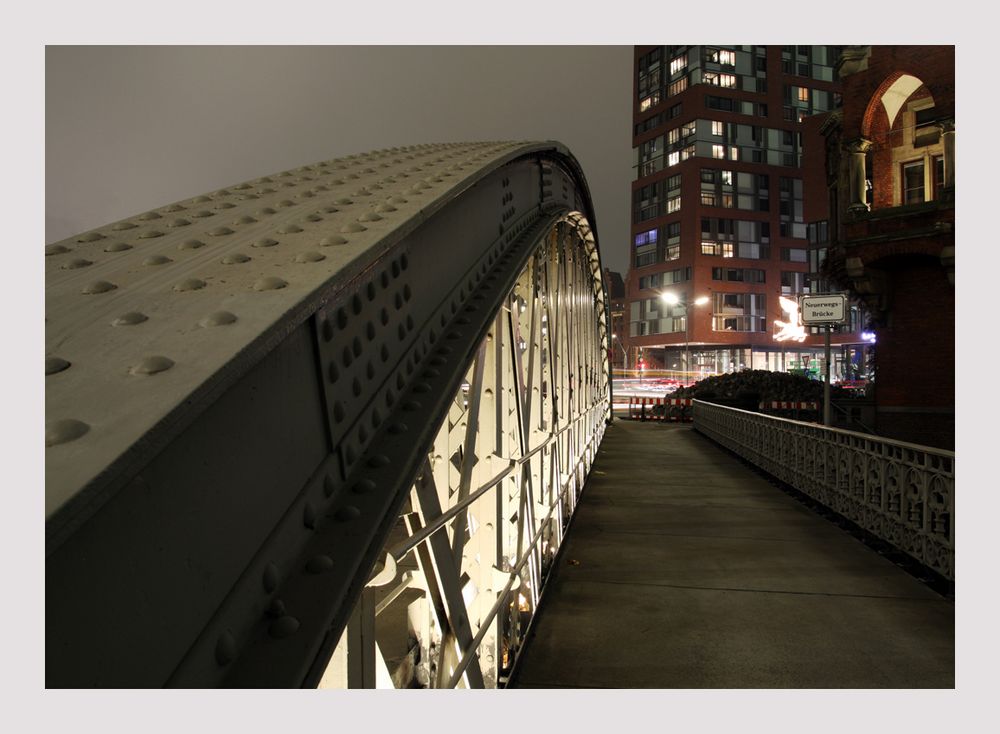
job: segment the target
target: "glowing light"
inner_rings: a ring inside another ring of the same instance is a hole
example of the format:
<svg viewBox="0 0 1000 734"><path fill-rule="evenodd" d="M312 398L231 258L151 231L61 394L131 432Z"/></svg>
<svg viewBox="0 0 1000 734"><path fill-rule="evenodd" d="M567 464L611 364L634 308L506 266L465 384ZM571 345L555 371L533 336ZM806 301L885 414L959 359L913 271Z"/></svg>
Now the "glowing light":
<svg viewBox="0 0 1000 734"><path fill-rule="evenodd" d="M665 292L661 294L661 299L665 302L671 304L675 304L679 303L679 299L677 295L669 292Z"/></svg>
<svg viewBox="0 0 1000 734"><path fill-rule="evenodd" d="M784 341L788 340L801 342L805 340L806 336L805 329L801 322L798 304L796 300L791 299L781 296L779 300L782 309L788 316L788 321L775 320L774 323L776 330L773 337L775 341Z"/></svg>
<svg viewBox="0 0 1000 734"><path fill-rule="evenodd" d="M518 610L522 612L530 611L527 598L520 592L518 595Z"/></svg>
<svg viewBox="0 0 1000 734"><path fill-rule="evenodd" d="M866 331L861 333L861 338L871 343L876 343L876 337L875 333Z"/></svg>

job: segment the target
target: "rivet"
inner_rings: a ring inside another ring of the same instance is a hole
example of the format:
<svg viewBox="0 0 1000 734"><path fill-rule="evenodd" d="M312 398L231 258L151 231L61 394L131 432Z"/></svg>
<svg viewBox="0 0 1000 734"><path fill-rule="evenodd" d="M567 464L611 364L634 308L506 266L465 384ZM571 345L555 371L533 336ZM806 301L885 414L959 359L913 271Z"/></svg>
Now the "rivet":
<svg viewBox="0 0 1000 734"><path fill-rule="evenodd" d="M104 239L104 235L97 232L92 232L77 238L77 242L86 243L92 242Z"/></svg>
<svg viewBox="0 0 1000 734"><path fill-rule="evenodd" d="M328 342L333 339L335 332L331 318L328 317L323 320L321 329L323 338L324 341Z"/></svg>
<svg viewBox="0 0 1000 734"><path fill-rule="evenodd" d="M253 188L249 183L242 183L231 188L235 190L243 191Z"/></svg>
<svg viewBox="0 0 1000 734"><path fill-rule="evenodd" d="M333 408L333 414L335 421L339 423L344 419L345 415L345 411L340 401L335 401Z"/></svg>
<svg viewBox="0 0 1000 734"><path fill-rule="evenodd" d="M163 356L157 355L144 358L140 363L130 368L130 373L134 375L150 375L165 371L171 368L175 363L170 359Z"/></svg>
<svg viewBox="0 0 1000 734"><path fill-rule="evenodd" d="M321 253L313 251L301 253L295 257L295 261L301 263L305 263L318 262L326 259L326 256Z"/></svg>
<svg viewBox="0 0 1000 734"><path fill-rule="evenodd" d="M57 357L50 357L45 359L45 374L48 375L60 372L68 368L72 364L64 359Z"/></svg>
<svg viewBox="0 0 1000 734"><path fill-rule="evenodd" d="M75 258L75 259L68 261L61 266L61 268L67 270L83 268L93 264L92 261L81 258Z"/></svg>
<svg viewBox="0 0 1000 734"><path fill-rule="evenodd" d="M155 255L147 258L143 261L143 265L150 266L162 265L173 261L170 258L162 255Z"/></svg>
<svg viewBox="0 0 1000 734"><path fill-rule="evenodd" d="M89 284L83 288L82 293L90 295L104 293L116 289L116 285L107 281L99 280Z"/></svg>
<svg viewBox="0 0 1000 734"><path fill-rule="evenodd" d="M176 218L169 222L167 226L174 228L182 227L190 225L192 223L188 220L183 218Z"/></svg>
<svg viewBox="0 0 1000 734"><path fill-rule="evenodd" d="M404 204L409 202L404 197L397 196L388 198L387 201L391 204Z"/></svg>
<svg viewBox="0 0 1000 734"><path fill-rule="evenodd" d="M298 233L303 231L303 229L297 225L293 224L288 224L281 227L277 230L279 233L286 234Z"/></svg>
<svg viewBox="0 0 1000 734"><path fill-rule="evenodd" d="M345 367L349 367L353 360L353 354L349 347L345 347L342 354L342 360Z"/></svg>
<svg viewBox="0 0 1000 734"><path fill-rule="evenodd" d="M353 192L352 191L352 195L357 196L371 196L372 192L367 188L363 187Z"/></svg>
<svg viewBox="0 0 1000 734"><path fill-rule="evenodd" d="M352 298L352 309L355 315L359 315L363 308L363 304L358 294L354 294Z"/></svg>
<svg viewBox="0 0 1000 734"><path fill-rule="evenodd" d="M335 514L335 518L340 521L349 521L357 519L361 514L360 510L356 507L352 505L347 505L337 510Z"/></svg>
<svg viewBox="0 0 1000 734"><path fill-rule="evenodd" d="M315 529L316 525L316 509L309 503L305 503L303 510L303 525L309 529Z"/></svg>
<svg viewBox="0 0 1000 734"><path fill-rule="evenodd" d="M296 632L300 625L299 621L294 617L286 615L272 623L269 628L269 633L272 638L279 639L287 638Z"/></svg>
<svg viewBox="0 0 1000 734"><path fill-rule="evenodd" d="M351 222L343 226L340 230L343 233L355 233L365 231L368 229L359 223L355 222Z"/></svg>
<svg viewBox="0 0 1000 734"><path fill-rule="evenodd" d="M127 221L123 221L113 225L111 228L114 231L122 231L136 228L138 226L131 222Z"/></svg>
<svg viewBox="0 0 1000 734"><path fill-rule="evenodd" d="M370 479L362 479L352 486L352 492L358 494L366 494L375 490L377 485Z"/></svg>
<svg viewBox="0 0 1000 734"><path fill-rule="evenodd" d="M403 406L404 410L410 411L410 412L418 410L423 406L420 402L413 400L409 400L405 402L404 401Z"/></svg>
<svg viewBox="0 0 1000 734"><path fill-rule="evenodd" d="M82 421L71 419L63 419L51 423L46 426L45 443L47 447L72 441L86 434L89 430L90 426Z"/></svg>
<svg viewBox="0 0 1000 734"><path fill-rule="evenodd" d="M228 235L233 233L235 231L225 226L219 226L209 231L208 234L212 236L223 236Z"/></svg>
<svg viewBox="0 0 1000 734"><path fill-rule="evenodd" d="M46 256L49 256L62 254L72 251L61 244L55 244L46 246L45 251Z"/></svg>
<svg viewBox="0 0 1000 734"><path fill-rule="evenodd" d="M382 219L381 215L373 211L369 211L362 215L358 219L358 221L370 222L371 221L378 221Z"/></svg>
<svg viewBox="0 0 1000 734"><path fill-rule="evenodd" d="M338 308L337 315L337 324L340 329L344 329L348 322L348 316L344 308Z"/></svg>
<svg viewBox="0 0 1000 734"><path fill-rule="evenodd" d="M328 377L330 382L335 383L339 378L339 369L335 362L330 362L328 369Z"/></svg>
<svg viewBox="0 0 1000 734"><path fill-rule="evenodd" d="M258 221L254 218L248 215L244 215L233 221L233 225L241 225L254 223Z"/></svg>
<svg viewBox="0 0 1000 734"><path fill-rule="evenodd" d="M276 213L275 209L268 207L266 207L256 212L258 216L268 216L272 215Z"/></svg>
<svg viewBox="0 0 1000 734"><path fill-rule="evenodd" d="M205 203L211 201L211 198L205 195L200 195L191 200L194 203Z"/></svg>
<svg viewBox="0 0 1000 734"><path fill-rule="evenodd" d="M235 204L228 202L222 202L215 207L218 210L225 210L235 208Z"/></svg>
<svg viewBox="0 0 1000 734"><path fill-rule="evenodd" d="M378 454L371 456L367 462L367 465L372 468L378 468L386 466L390 463L389 457L383 454Z"/></svg>
<svg viewBox="0 0 1000 734"><path fill-rule="evenodd" d="M275 290L284 288L289 284L284 280L275 276L269 276L259 280L253 285L254 290L261 291Z"/></svg>
<svg viewBox="0 0 1000 734"><path fill-rule="evenodd" d="M132 249L132 245L122 242L112 243L108 245L103 250L108 253L125 251Z"/></svg>
<svg viewBox="0 0 1000 734"><path fill-rule="evenodd" d="M315 213L311 213L303 218L305 222L306 221L313 222L318 222L323 220L323 217Z"/></svg>
<svg viewBox="0 0 1000 734"><path fill-rule="evenodd" d="M135 325L148 320L148 317L139 312L128 312L115 319L112 323L113 326L126 326Z"/></svg>
<svg viewBox="0 0 1000 734"><path fill-rule="evenodd" d="M334 203L338 205L345 206L353 204L355 202L351 198L345 197L340 198L336 199L335 198Z"/></svg>
<svg viewBox="0 0 1000 734"><path fill-rule="evenodd" d="M355 396L360 396L363 390L359 379L355 378L352 385L352 389Z"/></svg>
<svg viewBox="0 0 1000 734"><path fill-rule="evenodd" d="M182 292L197 290L204 288L206 285L205 281L195 278L189 278L178 283L173 287L173 291Z"/></svg>
<svg viewBox="0 0 1000 734"><path fill-rule="evenodd" d="M185 210L187 208L179 204L173 204L163 209L164 212L173 213L179 211Z"/></svg>
<svg viewBox="0 0 1000 734"><path fill-rule="evenodd" d="M336 235L338 236L324 237L321 241L320 239L319 245L323 247L347 244L348 240L342 236Z"/></svg>
<svg viewBox="0 0 1000 734"><path fill-rule="evenodd" d="M375 207L375 211L380 212L390 212L397 211L397 208L388 203L384 202Z"/></svg>
<svg viewBox="0 0 1000 734"><path fill-rule="evenodd" d="M419 394L429 393L431 389L430 385L424 382L420 382L413 385L412 392Z"/></svg>
<svg viewBox="0 0 1000 734"><path fill-rule="evenodd" d="M223 666L227 665L236 657L237 649L235 638L230 630L227 630L219 636L215 650L215 658L218 665Z"/></svg>
<svg viewBox="0 0 1000 734"><path fill-rule="evenodd" d="M331 476L327 475L324 479L323 492L325 497L329 498L333 495L336 487L334 480Z"/></svg>
<svg viewBox="0 0 1000 734"><path fill-rule="evenodd" d="M404 423L400 422L395 422L390 425L388 429L390 433L396 435L404 433L408 430L408 426Z"/></svg>
<svg viewBox="0 0 1000 734"><path fill-rule="evenodd" d="M200 326L207 328L211 327L231 324L237 321L237 317L232 313L227 311L217 311L202 319L199 323Z"/></svg>
<svg viewBox="0 0 1000 734"><path fill-rule="evenodd" d="M209 217L214 216L214 213L208 210L199 210L188 215L194 218L205 218Z"/></svg>
<svg viewBox="0 0 1000 734"><path fill-rule="evenodd" d="M249 262L252 258L242 253L233 253L224 257L219 261L223 264L237 264Z"/></svg>
<svg viewBox="0 0 1000 734"><path fill-rule="evenodd" d="M270 238L264 238L253 241L250 246L257 248L267 248L275 246L279 244L278 241Z"/></svg>
<svg viewBox="0 0 1000 734"><path fill-rule="evenodd" d="M328 571L333 568L333 561L328 555L317 555L309 560L306 565L307 572L314 574L320 574Z"/></svg>

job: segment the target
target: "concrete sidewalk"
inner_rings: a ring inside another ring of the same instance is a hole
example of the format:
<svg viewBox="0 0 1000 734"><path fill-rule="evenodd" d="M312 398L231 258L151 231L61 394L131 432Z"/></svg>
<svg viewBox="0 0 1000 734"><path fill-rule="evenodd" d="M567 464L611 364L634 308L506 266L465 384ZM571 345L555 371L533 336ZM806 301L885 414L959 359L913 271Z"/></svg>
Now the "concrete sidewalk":
<svg viewBox="0 0 1000 734"><path fill-rule="evenodd" d="M954 604L746 468L740 461L686 425L617 420L608 429L560 559L550 578L534 628L510 688L950 688L954 686Z"/></svg>

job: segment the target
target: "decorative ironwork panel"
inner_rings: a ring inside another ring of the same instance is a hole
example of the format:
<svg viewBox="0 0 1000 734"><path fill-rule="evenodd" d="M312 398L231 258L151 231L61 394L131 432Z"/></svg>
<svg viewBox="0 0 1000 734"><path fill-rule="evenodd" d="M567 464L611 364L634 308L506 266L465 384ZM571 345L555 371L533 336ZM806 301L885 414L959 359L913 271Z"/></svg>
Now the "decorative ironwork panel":
<svg viewBox="0 0 1000 734"><path fill-rule="evenodd" d="M786 483L807 494L947 578L954 580L954 489L955 453L886 439L695 401L694 428Z"/></svg>

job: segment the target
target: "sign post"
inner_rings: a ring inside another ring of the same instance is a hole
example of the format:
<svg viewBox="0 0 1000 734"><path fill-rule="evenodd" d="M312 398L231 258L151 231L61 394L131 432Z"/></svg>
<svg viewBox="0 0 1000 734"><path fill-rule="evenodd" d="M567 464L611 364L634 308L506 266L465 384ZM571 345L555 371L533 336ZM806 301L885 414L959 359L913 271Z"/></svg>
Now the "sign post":
<svg viewBox="0 0 1000 734"><path fill-rule="evenodd" d="M831 331L834 325L845 323L847 319L847 309L846 296L842 294L802 295L799 300L799 306L802 324L806 326L825 325L825 367L823 424L827 426L831 425L830 380L831 370Z"/></svg>

